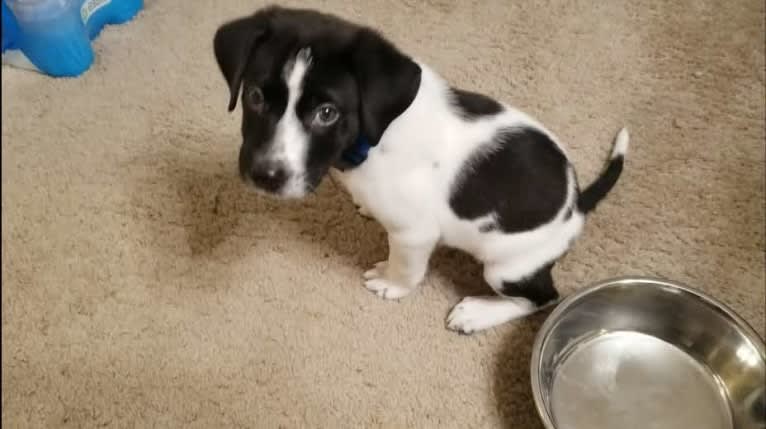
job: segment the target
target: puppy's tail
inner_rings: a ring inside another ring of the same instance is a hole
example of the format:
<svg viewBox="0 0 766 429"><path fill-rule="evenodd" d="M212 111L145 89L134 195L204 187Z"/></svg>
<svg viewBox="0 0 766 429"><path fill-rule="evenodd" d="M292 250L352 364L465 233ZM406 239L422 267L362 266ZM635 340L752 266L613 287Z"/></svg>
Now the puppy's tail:
<svg viewBox="0 0 766 429"><path fill-rule="evenodd" d="M628 148L630 138L627 129L623 127L616 137L611 155L606 167L598 178L583 191L579 195L577 203L579 211L585 214L595 209L597 205L611 190L618 180L623 169L624 158Z"/></svg>

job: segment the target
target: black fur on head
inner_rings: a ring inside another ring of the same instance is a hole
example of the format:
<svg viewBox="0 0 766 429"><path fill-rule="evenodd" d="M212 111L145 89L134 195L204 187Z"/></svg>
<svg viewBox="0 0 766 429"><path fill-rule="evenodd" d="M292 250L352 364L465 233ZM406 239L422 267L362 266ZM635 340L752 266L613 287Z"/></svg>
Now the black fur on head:
<svg viewBox="0 0 766 429"><path fill-rule="evenodd" d="M414 61L401 53L377 32L351 23L334 16L305 9L291 9L272 6L260 10L252 15L225 23L217 31L214 38L214 52L221 71L229 87L229 111L235 110L238 98L242 100L242 147L240 151L240 173L267 191L281 193L286 183L300 175L305 184L305 191L313 190L346 149L361 135L372 145L377 144L388 125L408 107L416 95L420 82L420 68ZM287 114L288 88L284 71L301 51L306 56L310 50L310 64L302 83L300 97L294 105L294 112L307 137L304 166L276 165L269 157L280 120ZM323 117L328 119L328 109L322 106L330 106L338 115L330 126L315 126L318 110L324 110Z"/></svg>

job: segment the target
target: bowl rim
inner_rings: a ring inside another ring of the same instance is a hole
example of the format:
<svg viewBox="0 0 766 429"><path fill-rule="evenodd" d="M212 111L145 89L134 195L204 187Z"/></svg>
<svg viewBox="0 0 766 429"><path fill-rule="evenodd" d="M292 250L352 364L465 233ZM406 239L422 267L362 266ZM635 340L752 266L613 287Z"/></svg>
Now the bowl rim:
<svg viewBox="0 0 766 429"><path fill-rule="evenodd" d="M538 415L547 429L557 429L550 414L546 408L542 395L541 381L539 375L541 353L552 329L560 317L564 313L576 302L586 296L603 289L628 284L641 284L651 286L668 287L680 290L723 312L733 323L747 335L760 353L762 358L766 361L766 346L763 339L751 325L726 304L699 290L691 287L684 283L663 278L648 276L621 276L607 279L590 284L576 291L561 301L546 318L535 337L530 364L530 375L533 398Z"/></svg>

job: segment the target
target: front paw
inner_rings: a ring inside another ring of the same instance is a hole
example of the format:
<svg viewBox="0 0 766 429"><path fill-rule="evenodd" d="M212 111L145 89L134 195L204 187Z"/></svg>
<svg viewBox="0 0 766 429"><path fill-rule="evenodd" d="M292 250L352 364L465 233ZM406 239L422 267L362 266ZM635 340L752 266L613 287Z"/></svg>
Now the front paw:
<svg viewBox="0 0 766 429"><path fill-rule="evenodd" d="M375 267L364 273L365 283L366 288L380 297L385 299L396 300L404 297L410 294L412 290L408 287L402 286L386 278L385 273L387 266L387 262L383 261L375 264Z"/></svg>

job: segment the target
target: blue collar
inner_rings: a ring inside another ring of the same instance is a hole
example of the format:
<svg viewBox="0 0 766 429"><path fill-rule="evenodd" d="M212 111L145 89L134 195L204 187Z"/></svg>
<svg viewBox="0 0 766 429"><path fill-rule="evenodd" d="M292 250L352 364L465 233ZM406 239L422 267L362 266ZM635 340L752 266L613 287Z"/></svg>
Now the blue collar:
<svg viewBox="0 0 766 429"><path fill-rule="evenodd" d="M359 166L367 159L369 150L373 147L364 135L359 135L352 146L345 150L342 154L338 167L341 171L353 168Z"/></svg>

